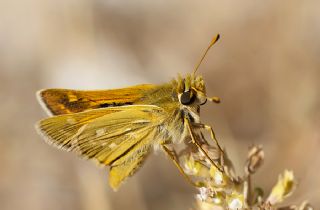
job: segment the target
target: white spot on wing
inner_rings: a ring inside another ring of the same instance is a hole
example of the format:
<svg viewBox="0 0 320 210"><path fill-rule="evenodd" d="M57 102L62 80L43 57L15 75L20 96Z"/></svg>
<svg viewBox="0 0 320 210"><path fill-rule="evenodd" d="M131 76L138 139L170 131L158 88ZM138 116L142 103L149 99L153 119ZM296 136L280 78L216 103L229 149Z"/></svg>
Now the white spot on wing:
<svg viewBox="0 0 320 210"><path fill-rule="evenodd" d="M113 144L112 142L109 146L110 149L116 148L114 147L119 146L117 144L113 142Z"/></svg>
<svg viewBox="0 0 320 210"><path fill-rule="evenodd" d="M70 117L67 118L67 123L71 125L76 124L76 120L74 118Z"/></svg>
<svg viewBox="0 0 320 210"><path fill-rule="evenodd" d="M105 134L106 132L105 128L99 128L101 129L97 129L96 132L96 136L99 137Z"/></svg>

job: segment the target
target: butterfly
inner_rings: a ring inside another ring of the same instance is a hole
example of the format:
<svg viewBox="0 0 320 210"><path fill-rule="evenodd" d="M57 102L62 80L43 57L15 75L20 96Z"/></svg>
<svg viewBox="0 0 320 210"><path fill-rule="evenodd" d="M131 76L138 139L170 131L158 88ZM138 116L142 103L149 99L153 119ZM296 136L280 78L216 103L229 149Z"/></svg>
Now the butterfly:
<svg viewBox="0 0 320 210"><path fill-rule="evenodd" d="M202 76L195 74L201 63L209 50L219 38L218 34L212 41L193 72L183 78L180 76L170 82L161 85L145 84L120 89L104 90L92 90L48 89L40 90L37 94L39 102L51 117L39 121L36 125L37 130L49 144L61 149L74 152L82 157L95 160L100 164L110 166L109 183L113 189L118 189L125 179L135 173L153 150L159 149L165 152L173 161L179 170L187 180L194 184L192 180L184 172L183 168L179 162L177 155L171 145L179 144L189 138L194 146L214 165L220 169L219 165L211 158L202 146L203 142L199 137L200 130L208 130L218 146L221 150L212 128L208 125L200 123L200 107L208 101L219 103L220 99L216 97L207 97L205 84Z"/></svg>

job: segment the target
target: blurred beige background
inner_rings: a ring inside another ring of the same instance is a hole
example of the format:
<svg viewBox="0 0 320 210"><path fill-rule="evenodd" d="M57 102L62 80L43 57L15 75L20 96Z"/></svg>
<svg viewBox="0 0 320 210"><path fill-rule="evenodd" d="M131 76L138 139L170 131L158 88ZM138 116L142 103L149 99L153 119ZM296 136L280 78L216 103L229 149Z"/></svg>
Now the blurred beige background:
<svg viewBox="0 0 320 210"><path fill-rule="evenodd" d="M318 210L320 206L320 158L319 154L320 144L320 58L320 2L315 0L267 1L215 1L211 0L195 1L172 1L68 0L61 1L37 0L0 0L0 98L0 210L40 210L44 209L115 210L127 209L138 210L184 210L193 207L194 189L188 185L171 162L163 154L153 155L141 170L115 194L107 184L107 170L96 167L92 162L79 159L75 155L57 150L47 145L35 132L34 122L46 116L35 99L37 89L55 87L86 89L103 89L120 87L141 83L160 83L168 81L179 73L187 73L191 71L212 37L217 33L221 33L221 39L209 53L199 72L205 76L209 95L222 97L223 104L217 105L206 105L202 111L203 121L213 125L220 140L241 172L248 148L251 144L263 144L266 152L265 164L256 176L256 183L269 190L277 179L277 175L286 168L294 170L300 184L290 201L297 203L309 199Z"/></svg>

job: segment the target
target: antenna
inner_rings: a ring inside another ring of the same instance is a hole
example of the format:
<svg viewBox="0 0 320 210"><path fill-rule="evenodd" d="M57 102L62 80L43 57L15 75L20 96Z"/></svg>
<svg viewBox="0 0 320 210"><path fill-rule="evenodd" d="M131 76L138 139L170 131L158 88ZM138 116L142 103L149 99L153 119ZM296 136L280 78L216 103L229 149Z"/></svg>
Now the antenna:
<svg viewBox="0 0 320 210"><path fill-rule="evenodd" d="M212 40L210 44L202 56L200 60L196 66L193 72L193 74L194 76L200 66L205 57L212 46L219 40L220 36L218 33Z"/></svg>

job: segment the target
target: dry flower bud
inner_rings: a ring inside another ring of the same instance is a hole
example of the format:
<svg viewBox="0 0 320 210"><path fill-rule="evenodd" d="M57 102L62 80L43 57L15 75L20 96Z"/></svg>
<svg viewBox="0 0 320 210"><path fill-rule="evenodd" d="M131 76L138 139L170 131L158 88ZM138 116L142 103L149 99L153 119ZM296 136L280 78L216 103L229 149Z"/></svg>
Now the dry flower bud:
<svg viewBox="0 0 320 210"><path fill-rule="evenodd" d="M262 148L262 146L254 146L250 148L248 155L247 163L245 169L246 173L249 174L254 174L257 170L262 164L264 160L264 152Z"/></svg>

